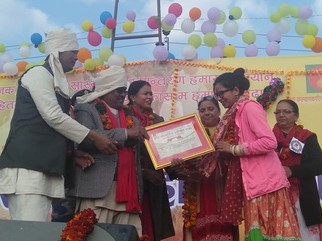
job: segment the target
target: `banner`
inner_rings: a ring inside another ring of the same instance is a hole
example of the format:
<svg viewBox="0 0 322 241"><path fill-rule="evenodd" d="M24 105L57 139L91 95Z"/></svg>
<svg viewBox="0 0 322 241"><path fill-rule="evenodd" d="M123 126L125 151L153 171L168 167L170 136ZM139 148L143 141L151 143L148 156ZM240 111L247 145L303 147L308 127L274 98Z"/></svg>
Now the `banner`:
<svg viewBox="0 0 322 241"><path fill-rule="evenodd" d="M128 63L125 67L127 71L129 83L140 79L148 81L152 86L154 97L153 108L156 113L162 116L167 120L187 114L197 112L197 102L201 97L213 94L213 83L215 78L221 74L239 67L245 68L247 76L251 83L249 97L255 99L262 94L264 88L269 85L273 78L280 78L285 84L284 90L267 110L268 121L272 127L275 123L274 111L277 101L284 98L291 98L299 104L300 116L298 123L316 133L321 144L322 142L322 127L319 122L322 118L322 59L320 55L307 56L259 57L213 59L201 61L188 61L170 60L166 62L156 62L158 61ZM0 150L2 150L8 133L14 108L16 88L18 77L0 76ZM169 199L173 213L173 219L176 230L176 236L168 239L172 241L182 239L182 221L181 208L183 201L181 194L183 185L181 181L173 181L167 180ZM68 74L68 78L71 94L83 89L92 89L94 85L91 73L88 73L81 69L77 69L73 73ZM8 218L6 199L2 197L0 204L0 218ZM221 106L222 114L226 110Z"/></svg>

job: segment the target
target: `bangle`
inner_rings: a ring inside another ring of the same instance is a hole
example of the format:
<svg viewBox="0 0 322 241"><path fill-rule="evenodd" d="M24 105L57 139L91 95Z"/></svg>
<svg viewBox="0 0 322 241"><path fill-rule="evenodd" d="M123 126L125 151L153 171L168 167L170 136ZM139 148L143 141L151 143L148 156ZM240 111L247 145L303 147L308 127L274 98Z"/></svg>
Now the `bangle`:
<svg viewBox="0 0 322 241"><path fill-rule="evenodd" d="M236 155L235 151L235 147L237 146L233 145L230 145L230 152L233 153L231 154L235 156Z"/></svg>

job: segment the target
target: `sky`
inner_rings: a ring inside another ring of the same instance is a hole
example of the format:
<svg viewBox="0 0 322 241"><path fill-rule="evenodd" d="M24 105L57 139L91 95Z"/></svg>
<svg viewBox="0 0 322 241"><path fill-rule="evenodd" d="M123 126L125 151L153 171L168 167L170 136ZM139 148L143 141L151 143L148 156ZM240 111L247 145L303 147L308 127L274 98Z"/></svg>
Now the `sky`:
<svg viewBox="0 0 322 241"><path fill-rule="evenodd" d="M77 33L80 46L90 49L93 57L97 57L100 48L111 48L111 40L103 37L102 43L97 46L91 46L87 40L87 32L83 30L82 23L87 20L93 23L94 30L100 33L104 25L100 21L101 12L107 11L113 14L115 4L114 0L58 0L54 1L34 0L0 0L0 41L6 48L6 53L0 55L4 59L11 58L15 62L24 60L30 63L39 61L44 58L44 54L40 52L37 48L31 47L31 54L27 57L22 57L19 52L21 44L26 43L32 44L30 38L33 33L39 33L44 37L44 33L56 28L65 27L70 28ZM223 24L217 24L215 35L223 40L226 45L232 44L236 50L236 57L244 57L246 44L242 39L242 33L246 30L252 30L256 36L255 44L258 50L257 56L267 56L266 47L269 42L267 36L270 31L276 28L277 24L270 21L270 16L277 11L282 4L287 4L292 7L312 6L312 16L307 19L308 22L316 25L318 29L317 37L322 37L322 0L286 0L282 1L276 0L198 0L161 0L161 18L163 19L168 13L169 6L174 3L180 3L183 9L169 35L169 51L178 59L184 59L183 50L188 43L188 39L191 34L203 35L201 28L202 23L207 20L207 12L212 7L216 7L225 13L226 17L230 16L228 11L233 7L239 7L242 11L242 15L239 19L235 20L238 26L238 33L232 37L227 37L224 33ZM116 30L116 36L127 36L157 33L147 26L147 19L157 14L157 7L156 0L119 0ZM132 39L115 41L114 53L123 55L127 62L155 59L153 52L157 38L145 38L143 39ZM303 35L299 35L295 30L297 18L286 16L283 20L287 21L290 27L289 31L281 35L279 56L284 55L302 55L317 54L302 45ZM195 31L189 34L183 32L180 23L189 17L189 10L194 7L198 7L202 13L200 19L195 21ZM133 11L136 15L134 32L126 34L122 29L122 23L127 19L125 14L129 11ZM198 59L210 59L211 47L202 44L196 50Z"/></svg>

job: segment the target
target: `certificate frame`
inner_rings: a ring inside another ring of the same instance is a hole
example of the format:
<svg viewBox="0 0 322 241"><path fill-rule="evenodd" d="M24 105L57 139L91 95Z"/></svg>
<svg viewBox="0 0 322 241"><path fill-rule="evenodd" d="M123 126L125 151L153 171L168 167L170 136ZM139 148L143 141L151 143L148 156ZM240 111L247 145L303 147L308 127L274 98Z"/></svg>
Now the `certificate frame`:
<svg viewBox="0 0 322 241"><path fill-rule="evenodd" d="M171 165L171 161L176 158L187 160L215 151L215 149L199 117L196 113L189 114L182 117L145 127L150 138L145 140L144 143L146 147L155 169L157 170Z"/></svg>

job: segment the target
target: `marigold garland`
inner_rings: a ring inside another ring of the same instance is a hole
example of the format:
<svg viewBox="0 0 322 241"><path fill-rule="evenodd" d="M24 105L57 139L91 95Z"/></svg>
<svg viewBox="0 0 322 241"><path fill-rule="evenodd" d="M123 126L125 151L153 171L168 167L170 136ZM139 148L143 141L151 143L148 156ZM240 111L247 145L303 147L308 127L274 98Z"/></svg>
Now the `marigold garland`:
<svg viewBox="0 0 322 241"><path fill-rule="evenodd" d="M96 215L92 209L85 209L75 214L73 218L68 222L67 223L61 234L61 241L84 241L87 235L93 231L94 229L94 224L97 223Z"/></svg>
<svg viewBox="0 0 322 241"><path fill-rule="evenodd" d="M256 100L262 105L264 109L268 109L271 103L277 99L278 94L283 92L284 88L284 84L281 80L280 78L273 78L268 86L265 87L263 91L262 95L258 96Z"/></svg>
<svg viewBox="0 0 322 241"><path fill-rule="evenodd" d="M194 226L195 226L197 220L198 210L198 198L197 196L198 192L198 188L199 182L189 180L185 180L184 183L183 191L184 203L182 207L183 211L182 210L183 222L185 228L190 228ZM184 163L183 165L183 169L187 168L187 167Z"/></svg>

